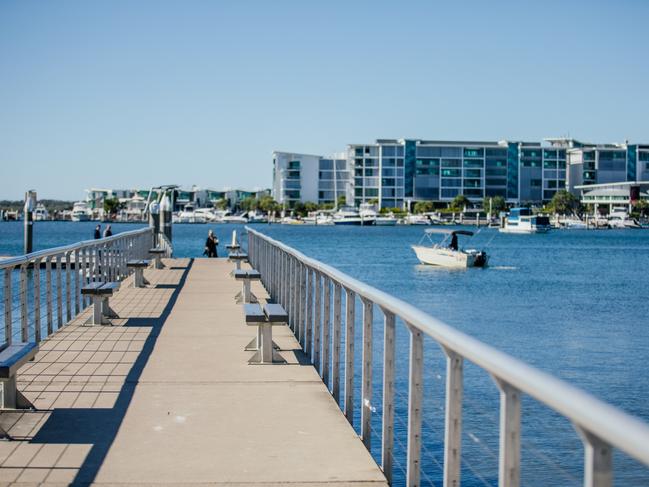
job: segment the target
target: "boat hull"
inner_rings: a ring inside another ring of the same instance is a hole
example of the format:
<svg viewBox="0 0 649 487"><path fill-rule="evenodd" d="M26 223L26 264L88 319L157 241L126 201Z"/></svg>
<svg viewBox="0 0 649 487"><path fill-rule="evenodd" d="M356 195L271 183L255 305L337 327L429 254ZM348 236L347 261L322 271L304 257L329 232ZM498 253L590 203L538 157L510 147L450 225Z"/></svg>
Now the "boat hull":
<svg viewBox="0 0 649 487"><path fill-rule="evenodd" d="M441 247L411 246L417 257L422 264L437 266L441 267L461 269L476 266L476 258L477 254L470 254Z"/></svg>
<svg viewBox="0 0 649 487"><path fill-rule="evenodd" d="M391 219L392 218L385 219L377 218L375 221L375 225L380 226L396 226L397 222L397 218Z"/></svg>
<svg viewBox="0 0 649 487"><path fill-rule="evenodd" d="M507 226L499 228L499 232L503 233L520 234L538 234L547 233L551 228L539 227L517 227Z"/></svg>
<svg viewBox="0 0 649 487"><path fill-rule="evenodd" d="M333 224L338 225L354 225L358 226L362 225L362 222L360 218L345 218L347 219L334 220Z"/></svg>

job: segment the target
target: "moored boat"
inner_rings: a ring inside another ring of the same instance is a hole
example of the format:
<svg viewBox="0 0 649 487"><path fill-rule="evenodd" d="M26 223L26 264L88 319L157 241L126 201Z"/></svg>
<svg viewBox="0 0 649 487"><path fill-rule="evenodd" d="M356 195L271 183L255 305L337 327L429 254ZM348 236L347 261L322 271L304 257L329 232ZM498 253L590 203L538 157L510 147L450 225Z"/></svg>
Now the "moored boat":
<svg viewBox="0 0 649 487"><path fill-rule="evenodd" d="M461 249L458 244L457 235L473 236L475 234L471 231L443 229L427 229L423 238L428 238L432 245L428 246L421 245L421 240L418 245L413 245L412 248L420 262L424 264L450 268L486 267L488 263L488 258L487 254L484 250L468 249ZM433 242L430 237L435 234L440 234L445 236L441 242L437 243ZM450 245L446 245L446 242L451 239Z"/></svg>
<svg viewBox="0 0 649 487"><path fill-rule="evenodd" d="M90 220L90 213L88 205L85 201L79 201L74 203L73 208L71 214L71 220L75 222L87 221Z"/></svg>
<svg viewBox="0 0 649 487"><path fill-rule="evenodd" d="M531 234L536 233L547 233L551 228L549 217L544 215L533 215L529 208L513 208L504 220L502 225L499 229L500 232L505 233Z"/></svg>

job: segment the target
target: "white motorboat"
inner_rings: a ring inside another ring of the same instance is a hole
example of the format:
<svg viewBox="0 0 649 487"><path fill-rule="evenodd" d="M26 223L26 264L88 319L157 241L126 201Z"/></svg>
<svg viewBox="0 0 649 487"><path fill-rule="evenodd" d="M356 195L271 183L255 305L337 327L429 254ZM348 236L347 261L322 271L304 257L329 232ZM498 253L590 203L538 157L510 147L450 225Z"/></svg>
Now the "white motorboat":
<svg viewBox="0 0 649 487"><path fill-rule="evenodd" d="M333 223L336 225L362 225L362 220L358 211L351 207L342 207L334 214Z"/></svg>
<svg viewBox="0 0 649 487"><path fill-rule="evenodd" d="M247 213L247 223L253 224L256 223L268 223L268 217L262 213L255 210L252 210Z"/></svg>
<svg viewBox="0 0 649 487"><path fill-rule="evenodd" d="M628 213L624 210L615 210L609 214L608 219L608 224L609 228L615 229L636 228L641 228L641 225L634 219L629 217Z"/></svg>
<svg viewBox="0 0 649 487"><path fill-rule="evenodd" d="M79 222L86 221L90 220L90 211L88 206L85 201L79 201L74 203L73 208L71 214L71 220L75 222Z"/></svg>
<svg viewBox="0 0 649 487"><path fill-rule="evenodd" d="M569 217L558 221L561 228L568 229L587 229L588 227L587 223L583 221L577 217Z"/></svg>
<svg viewBox="0 0 649 487"><path fill-rule="evenodd" d="M417 245L413 245L412 247L417 257L421 263L431 265L450 268L486 267L488 263L488 257L486 252L474 249L462 249L458 246L457 235L473 236L474 232L461 230L439 229L427 229L422 239L427 238L432 245L428 246L421 245L422 241ZM440 235L444 235L443 241L437 243L433 242L430 235ZM452 239L449 245L446 244L449 239Z"/></svg>
<svg viewBox="0 0 649 487"><path fill-rule="evenodd" d="M529 234L538 233L547 233L551 228L549 217L544 215L533 215L529 208L513 208L503 222L503 226L499 228L499 232L506 233Z"/></svg>
<svg viewBox="0 0 649 487"><path fill-rule="evenodd" d="M173 223L206 223L206 215L197 211L192 203L188 203L184 206L183 210L172 216Z"/></svg>
<svg viewBox="0 0 649 487"><path fill-rule="evenodd" d="M394 226L397 224L398 220L392 213L389 213L389 214L381 216L377 216L377 217L375 221L375 225L380 226Z"/></svg>
<svg viewBox="0 0 649 487"><path fill-rule="evenodd" d="M365 226L370 225L374 225L378 216L377 212L373 204L365 203L361 203L359 210L359 214L361 221L361 225Z"/></svg>
<svg viewBox="0 0 649 487"><path fill-rule="evenodd" d="M432 223L430 219L427 215L421 214L410 214L405 217L405 223L411 225L431 225Z"/></svg>
<svg viewBox="0 0 649 487"><path fill-rule="evenodd" d="M38 203L36 207L33 212L33 221L45 221L50 219L48 210L45 207L42 203Z"/></svg>
<svg viewBox="0 0 649 487"><path fill-rule="evenodd" d="M228 215L230 214L222 216L221 221L223 223L238 224L236 223L244 224L248 223L248 218L247 218L241 214L237 215Z"/></svg>

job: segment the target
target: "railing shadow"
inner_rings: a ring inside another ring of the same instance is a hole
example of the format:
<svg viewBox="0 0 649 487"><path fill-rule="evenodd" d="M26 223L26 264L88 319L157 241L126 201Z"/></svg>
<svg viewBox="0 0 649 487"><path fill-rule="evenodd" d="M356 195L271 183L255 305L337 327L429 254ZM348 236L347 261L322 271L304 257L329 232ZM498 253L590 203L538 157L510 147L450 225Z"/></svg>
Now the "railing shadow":
<svg viewBox="0 0 649 487"><path fill-rule="evenodd" d="M46 421L29 443L35 444L86 444L93 445L80 466L72 484L88 484L94 481L114 441L132 400L136 386L152 353L161 330L176 302L193 264L193 259L190 259L174 291L160 316L156 318L130 318L125 326L144 326L151 327L151 331L148 335L135 361L127 374L123 385L112 408L54 408Z"/></svg>

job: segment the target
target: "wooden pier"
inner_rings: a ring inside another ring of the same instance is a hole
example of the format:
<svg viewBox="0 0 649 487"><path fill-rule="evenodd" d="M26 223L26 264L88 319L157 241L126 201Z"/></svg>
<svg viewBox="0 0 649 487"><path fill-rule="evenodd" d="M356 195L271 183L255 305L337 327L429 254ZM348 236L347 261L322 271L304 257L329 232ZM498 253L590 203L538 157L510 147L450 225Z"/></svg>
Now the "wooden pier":
<svg viewBox="0 0 649 487"><path fill-rule="evenodd" d="M146 277L151 284L145 288L133 288L130 276L111 300L111 307L121 316L110 326L82 326L91 312L90 308L42 343L35 361L24 366L19 373L18 388L36 409L32 411L0 413L0 424L15 440L0 442L0 483L164 484L327 485L387 485L386 479L334 401L315 369L308 363L287 326L275 327L274 336L288 365L247 365L252 353L243 350L256 331L245 325L242 307L234 302L241 285L229 276L233 264L221 259L167 259L165 270L146 269ZM253 286L253 291L262 301L267 296L261 285Z"/></svg>

